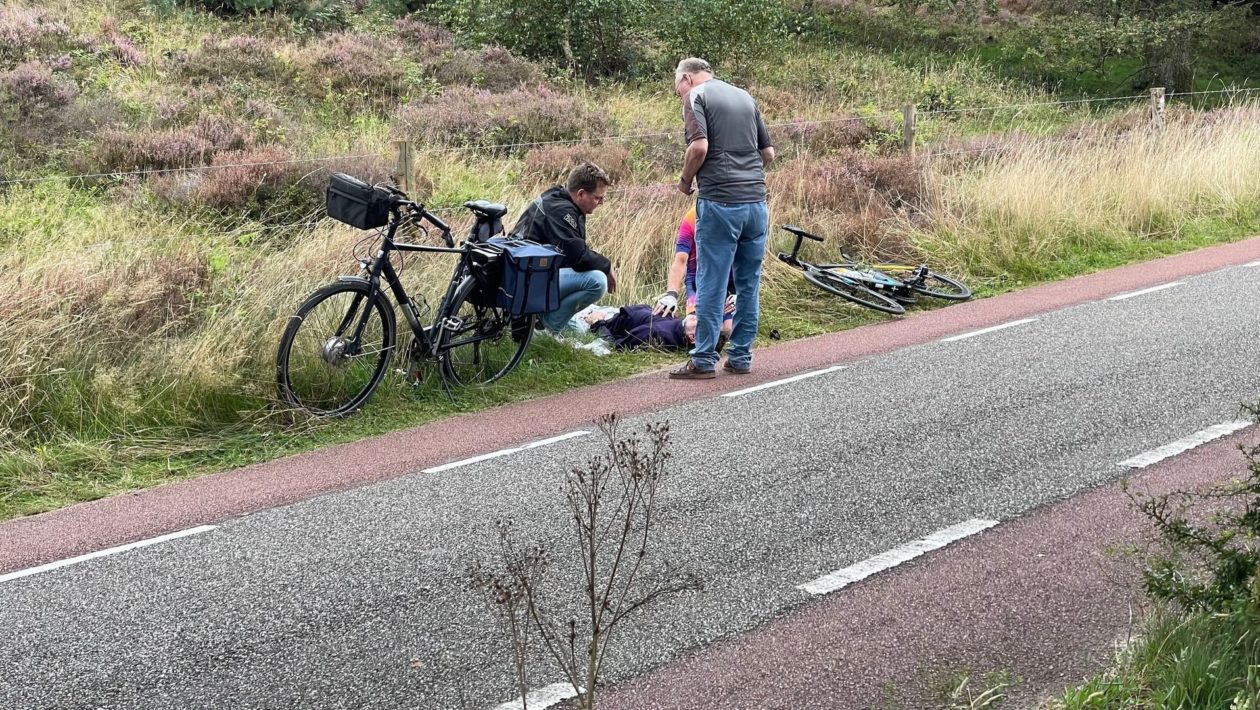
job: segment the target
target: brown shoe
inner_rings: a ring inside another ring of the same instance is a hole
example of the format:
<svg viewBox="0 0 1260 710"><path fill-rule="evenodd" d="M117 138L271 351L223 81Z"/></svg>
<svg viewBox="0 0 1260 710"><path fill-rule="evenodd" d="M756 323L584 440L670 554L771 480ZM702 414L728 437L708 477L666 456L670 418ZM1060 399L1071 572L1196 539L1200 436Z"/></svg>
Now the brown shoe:
<svg viewBox="0 0 1260 710"><path fill-rule="evenodd" d="M729 360L723 362L722 369L725 371L733 374L742 375L746 375L751 373L751 367L738 367L733 365Z"/></svg>
<svg viewBox="0 0 1260 710"><path fill-rule="evenodd" d="M710 379L715 378L716 374L715 370L698 370L690 359L685 364L678 369L670 372L669 379Z"/></svg>

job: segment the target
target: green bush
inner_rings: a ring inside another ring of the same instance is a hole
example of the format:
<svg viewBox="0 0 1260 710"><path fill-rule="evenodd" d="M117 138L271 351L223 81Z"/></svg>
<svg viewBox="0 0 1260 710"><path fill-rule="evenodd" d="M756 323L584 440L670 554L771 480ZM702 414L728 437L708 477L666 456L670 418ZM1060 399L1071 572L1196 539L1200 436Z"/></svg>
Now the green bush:
<svg viewBox="0 0 1260 710"><path fill-rule="evenodd" d="M1246 600L1260 579L1260 445L1244 448L1248 463L1247 475L1239 481L1221 485L1205 492L1179 492L1139 499L1138 506L1154 523L1164 547L1143 572L1146 591L1156 599L1174 602L1189 610L1229 611L1241 600ZM1260 421L1259 406L1245 408L1253 420Z"/></svg>
<svg viewBox="0 0 1260 710"><path fill-rule="evenodd" d="M468 45L501 45L516 53L530 58L552 62L588 79L627 71L634 66L646 38L650 3L644 0L520 0L511 4L493 0L439 0L430 7L430 12L441 22L449 27Z"/></svg>
<svg viewBox="0 0 1260 710"><path fill-rule="evenodd" d="M161 13L169 13L180 7L190 7L223 16L268 14L283 16L291 20L300 28L318 30L344 28L348 23L351 9L347 0L149 0L149 7Z"/></svg>
<svg viewBox="0 0 1260 710"><path fill-rule="evenodd" d="M690 56L704 57L721 73L726 75L743 73L751 69L754 62L782 51L789 38L808 29L808 18L792 11L780 0L694 0L684 3L662 5L654 24L662 55L662 63L671 69L678 60Z"/></svg>

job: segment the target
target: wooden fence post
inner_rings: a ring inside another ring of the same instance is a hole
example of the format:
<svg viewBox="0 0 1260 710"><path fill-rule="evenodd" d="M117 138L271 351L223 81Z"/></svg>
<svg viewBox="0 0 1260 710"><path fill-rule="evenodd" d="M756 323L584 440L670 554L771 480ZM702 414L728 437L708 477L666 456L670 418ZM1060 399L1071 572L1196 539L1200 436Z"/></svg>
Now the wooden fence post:
<svg viewBox="0 0 1260 710"><path fill-rule="evenodd" d="M414 181L414 145L408 141L393 141L396 152L396 158L394 170L394 175L397 185L404 193L411 194Z"/></svg>
<svg viewBox="0 0 1260 710"><path fill-rule="evenodd" d="M1150 109L1151 115L1151 125L1153 129L1158 130L1163 129L1166 100L1165 87L1151 87L1150 94L1151 105Z"/></svg>
<svg viewBox="0 0 1260 710"><path fill-rule="evenodd" d="M915 144L916 122L917 111L915 105L911 104L903 106L903 141L904 147L907 153L912 156L915 154Z"/></svg>

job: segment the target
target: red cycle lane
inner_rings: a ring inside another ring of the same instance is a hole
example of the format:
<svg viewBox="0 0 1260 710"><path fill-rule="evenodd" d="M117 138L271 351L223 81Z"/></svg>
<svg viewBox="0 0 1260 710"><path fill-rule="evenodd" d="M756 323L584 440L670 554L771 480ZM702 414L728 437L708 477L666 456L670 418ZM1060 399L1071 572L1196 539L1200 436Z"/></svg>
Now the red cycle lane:
<svg viewBox="0 0 1260 710"><path fill-rule="evenodd" d="M753 375L692 382L665 381L663 370L441 421L394 433L134 493L124 494L0 524L0 574L307 499L314 496L364 486L446 462L514 446L591 425L598 412L616 412L626 415L648 412L839 363L843 363L1117 294L1260 259L1260 237L1035 287L992 298L963 303L847 331L757 349Z"/></svg>
<svg viewBox="0 0 1260 710"><path fill-rule="evenodd" d="M747 634L727 641L604 692L599 700L602 710L810 710L846 710L858 708L930 708L948 706L940 697L941 683L956 682L962 669L973 672L972 693L981 693L986 672L1005 672L1015 681L1003 706L1027 707L1110 666L1119 640L1125 640L1142 602L1136 561L1109 551L1149 540L1152 527L1117 483L1097 488L1043 508L850 586ZM1237 444L1255 445L1260 435L1254 427L1149 467L1131 478L1133 493L1148 494L1194 489L1245 476L1246 464Z"/></svg>

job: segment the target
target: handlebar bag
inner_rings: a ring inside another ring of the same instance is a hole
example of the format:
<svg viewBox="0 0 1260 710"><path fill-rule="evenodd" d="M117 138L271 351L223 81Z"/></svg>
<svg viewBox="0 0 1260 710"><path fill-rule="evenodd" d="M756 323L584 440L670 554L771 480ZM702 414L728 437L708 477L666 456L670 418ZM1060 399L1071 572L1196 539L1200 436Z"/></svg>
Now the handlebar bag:
<svg viewBox="0 0 1260 710"><path fill-rule="evenodd" d="M326 197L326 204L328 216L336 220L363 230L373 229L385 226L389 220L389 212L392 201L390 193L386 190L372 185L344 173L336 173L331 176Z"/></svg>

